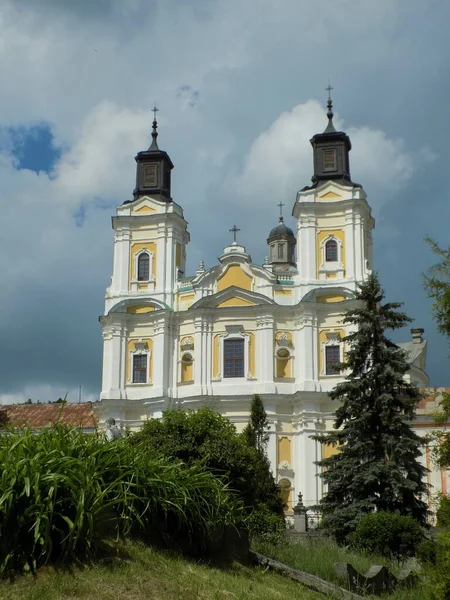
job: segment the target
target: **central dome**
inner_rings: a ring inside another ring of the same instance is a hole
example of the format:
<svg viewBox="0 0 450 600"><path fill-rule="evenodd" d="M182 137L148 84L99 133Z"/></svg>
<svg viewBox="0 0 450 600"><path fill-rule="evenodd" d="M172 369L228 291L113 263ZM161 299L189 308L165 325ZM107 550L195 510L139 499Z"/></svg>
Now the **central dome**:
<svg viewBox="0 0 450 600"><path fill-rule="evenodd" d="M283 221L280 221L280 223L270 231L269 238L270 239L274 237L284 236L291 237L295 237L293 232L290 228L285 225Z"/></svg>

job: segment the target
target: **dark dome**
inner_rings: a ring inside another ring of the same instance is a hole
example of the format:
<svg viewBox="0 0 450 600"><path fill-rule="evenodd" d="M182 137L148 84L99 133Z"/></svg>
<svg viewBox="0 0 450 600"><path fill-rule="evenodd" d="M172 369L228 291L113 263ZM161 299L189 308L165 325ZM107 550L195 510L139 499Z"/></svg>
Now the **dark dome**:
<svg viewBox="0 0 450 600"><path fill-rule="evenodd" d="M280 223L270 231L269 238L284 236L287 237L295 237L293 231L288 227L283 223L285 222L280 221Z"/></svg>

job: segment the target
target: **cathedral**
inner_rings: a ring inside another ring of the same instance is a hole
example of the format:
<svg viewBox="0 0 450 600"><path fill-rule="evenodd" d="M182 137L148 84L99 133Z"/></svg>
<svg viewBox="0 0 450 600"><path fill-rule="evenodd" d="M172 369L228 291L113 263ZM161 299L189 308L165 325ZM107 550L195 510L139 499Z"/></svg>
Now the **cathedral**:
<svg viewBox="0 0 450 600"><path fill-rule="evenodd" d="M114 259L111 283L106 291L104 315L100 317L104 346L102 387L99 411L101 422L112 416L119 426L138 429L144 420L161 417L164 410L178 408L193 410L206 405L231 419L241 431L248 421L252 394L259 394L263 399L269 422L268 456L289 510L300 491L306 506L316 505L324 493L316 462L332 450L310 437L333 427L334 406L327 394L343 377L334 368L343 357L348 326L343 324L343 314L352 304L355 291L373 269L372 234L375 223L363 186L352 181L349 157L352 144L347 134L334 128L332 104L329 98L326 129L312 137L312 183L301 188L293 201L294 230L285 225L282 214L267 236L268 257L263 265L253 264L246 248L238 241L236 225L232 229L234 241L224 248L215 266L206 270L203 261L191 276L185 270L187 247L190 237L183 209L171 196L172 160L167 152L159 148L155 111L151 146L136 155L136 184L132 199L117 207L112 223L114 234ZM411 365L408 377L422 388L429 382L425 370L426 345L421 328L414 328L411 340L403 344ZM429 481L442 490L439 473L432 472ZM428 417L424 416L416 428L425 435Z"/></svg>

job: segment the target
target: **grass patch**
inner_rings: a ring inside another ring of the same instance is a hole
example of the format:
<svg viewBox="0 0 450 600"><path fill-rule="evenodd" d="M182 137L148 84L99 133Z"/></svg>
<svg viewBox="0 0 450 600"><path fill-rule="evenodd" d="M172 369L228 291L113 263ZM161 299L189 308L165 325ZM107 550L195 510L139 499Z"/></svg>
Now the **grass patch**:
<svg viewBox="0 0 450 600"><path fill-rule="evenodd" d="M334 569L334 564L338 562L349 562L363 574L374 564L381 564L387 566L396 576L400 571L402 566L398 562L390 561L383 557L376 555L368 555L352 551L339 546L333 540L326 538L314 538L293 542L286 542L282 544L274 544L266 542L256 542L252 545L254 550L281 562L293 568L313 574L345 588L345 582L339 578ZM424 583L418 583L414 588L410 589L399 590L387 597L391 600L432 600L432 595L428 585Z"/></svg>
<svg viewBox="0 0 450 600"><path fill-rule="evenodd" d="M283 600L283 598L307 600L323 600L324 596L312 591L293 581L280 575L258 568L250 568L236 564L225 570L210 567L189 561L176 554L165 552L159 552L142 544L132 542L119 546L121 553L127 559L98 564L90 568L57 570L52 567L45 567L38 572L36 580L29 576L22 576L11 583L0 581L0 600L143 600L234 600Z"/></svg>

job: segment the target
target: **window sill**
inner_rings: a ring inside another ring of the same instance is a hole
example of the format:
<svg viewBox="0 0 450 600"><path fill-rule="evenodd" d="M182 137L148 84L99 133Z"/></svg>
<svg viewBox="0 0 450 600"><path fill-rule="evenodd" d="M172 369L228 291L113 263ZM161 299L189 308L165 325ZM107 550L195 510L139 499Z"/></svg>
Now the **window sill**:
<svg viewBox="0 0 450 600"><path fill-rule="evenodd" d="M274 377L274 382L279 383L293 383L295 382L295 378L291 377Z"/></svg>
<svg viewBox="0 0 450 600"><path fill-rule="evenodd" d="M180 381L178 382L178 386L183 386L190 385L194 384L194 380L189 380L191 381Z"/></svg>
<svg viewBox="0 0 450 600"><path fill-rule="evenodd" d="M130 382L132 381L128 382L127 382L126 386L152 386L153 384L154 383L150 381L142 383L134 382Z"/></svg>

